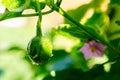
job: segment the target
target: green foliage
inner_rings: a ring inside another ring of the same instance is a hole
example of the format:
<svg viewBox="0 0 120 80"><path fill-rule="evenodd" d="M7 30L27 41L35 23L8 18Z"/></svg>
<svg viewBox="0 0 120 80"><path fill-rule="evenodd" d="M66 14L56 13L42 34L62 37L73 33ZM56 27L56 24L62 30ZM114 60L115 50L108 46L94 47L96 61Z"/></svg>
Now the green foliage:
<svg viewBox="0 0 120 80"><path fill-rule="evenodd" d="M0 21L7 19L14 18L12 17L17 17L21 15L21 12L11 12L7 10L6 9L5 13L0 15Z"/></svg>
<svg viewBox="0 0 120 80"><path fill-rule="evenodd" d="M116 24L120 25L120 21L116 21Z"/></svg>
<svg viewBox="0 0 120 80"><path fill-rule="evenodd" d="M4 13L0 13L0 21L2 21L8 19L20 17L26 17L39 16L38 22L36 28L37 28L36 32L36 36L30 41L27 47L27 52L25 48L26 43L25 40L21 41L21 37L17 40L15 39L17 43L21 42L23 46L15 45L11 45L4 50L4 47L3 50L0 42L0 45L0 79L2 79L7 76L6 70L5 69L9 67L10 69L12 68L8 65L14 65L14 62L20 66L20 70L22 74L16 75L11 77L16 77L10 80L14 80L46 80L119 80L119 76L120 72L119 73L120 61L120 27L120 1L118 0L90 0L92 1L86 4L82 4L79 6L75 8L65 11L60 7L62 0L2 0L2 6L3 4L6 8L6 9ZM87 60L84 57L83 53L80 52L80 47L81 49L86 42L92 40L100 43L105 45L106 49L103 54L104 55L103 57L99 57L91 58ZM46 15L54 11L56 11L61 14L64 18L64 23L61 24L63 25L57 25L57 28L52 29L44 33L48 33L46 34L42 35L43 31L41 24L43 24L40 22L44 22L44 18L42 21L43 12ZM12 37L8 32L9 30L3 31L2 27L0 32L3 34L0 34L1 38L0 40L1 41L2 38L6 38L3 41L8 40L9 42L9 38L14 39L13 34L12 34ZM17 34L14 33L14 35L18 36L18 32L19 34L22 31L27 32L22 34L31 34L29 35L25 35L26 37L32 35L33 33L33 28L27 28L20 30L16 30ZM27 9L32 9L36 12L32 14L23 14L22 12ZM58 34L64 36L67 41L64 41L64 39L57 39ZM47 5L50 9L50 11L42 12L45 8ZM12 55L12 64L9 60L10 55ZM31 74L29 78L29 79L25 77L27 74ZM29 71L24 71L23 65L28 67L24 67ZM32 63L38 64L40 65L32 65L30 59L32 60ZM17 56L16 56L19 52L24 53ZM9 55L4 59L3 55ZM62 45L63 48L59 48L59 45ZM11 33L15 32L14 31L10 31L10 33ZM52 45L49 39L50 38L52 42ZM65 46L68 45L66 50ZM66 6L69 2L69 0L66 4ZM19 68L15 66L15 69ZM29 72L27 73L22 73L24 72ZM9 78L9 77L4 79L4 80ZM31 31L27 30L31 29ZM25 38L27 41L29 38L28 39ZM69 40L71 40L70 44ZM7 72L11 72L13 71L9 71ZM21 77L24 76L25 78ZM26 25L29 26L29 24ZM105 70L108 69L108 71Z"/></svg>
<svg viewBox="0 0 120 80"><path fill-rule="evenodd" d="M111 4L118 4L119 6L120 2L119 0L111 0L110 3Z"/></svg>
<svg viewBox="0 0 120 80"><path fill-rule="evenodd" d="M29 0L2 0L2 4L7 7L10 11L20 11L24 10L25 7L29 5L27 5L29 2Z"/></svg>
<svg viewBox="0 0 120 80"><path fill-rule="evenodd" d="M81 29L77 27L75 28L74 26L62 25L60 26L59 26L57 30L59 30L57 31L61 33L61 31L68 34L68 33L73 36L76 37L83 39L90 39L90 36L87 34Z"/></svg>
<svg viewBox="0 0 120 80"><path fill-rule="evenodd" d="M2 0L2 5L6 6L6 7L9 11L20 12L26 9L30 8L31 9L32 8L36 10L37 8L36 4L36 0ZM45 4L44 0L39 0L39 4L40 4L42 10L45 6Z"/></svg>

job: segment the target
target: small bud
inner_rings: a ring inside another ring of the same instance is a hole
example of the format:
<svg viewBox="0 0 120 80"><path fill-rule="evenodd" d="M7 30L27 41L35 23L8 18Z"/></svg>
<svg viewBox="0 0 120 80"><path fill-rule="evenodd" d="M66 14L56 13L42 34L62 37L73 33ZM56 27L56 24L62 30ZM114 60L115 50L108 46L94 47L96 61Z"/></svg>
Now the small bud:
<svg viewBox="0 0 120 80"><path fill-rule="evenodd" d="M49 40L47 38L41 37L36 36L36 37L33 38L29 43L27 48L29 57L33 60L32 61L38 64L45 63L46 62L53 56L52 51L52 47Z"/></svg>

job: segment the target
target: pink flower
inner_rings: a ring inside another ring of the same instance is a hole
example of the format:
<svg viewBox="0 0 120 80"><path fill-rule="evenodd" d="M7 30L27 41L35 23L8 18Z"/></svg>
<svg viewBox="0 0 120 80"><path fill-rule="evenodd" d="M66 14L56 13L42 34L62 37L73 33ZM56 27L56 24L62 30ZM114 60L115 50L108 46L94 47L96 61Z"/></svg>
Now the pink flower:
<svg viewBox="0 0 120 80"><path fill-rule="evenodd" d="M80 52L82 52L86 60L87 59L88 59L92 57L102 57L104 51L106 47L102 44L94 41L90 41L84 44L84 45L80 50Z"/></svg>

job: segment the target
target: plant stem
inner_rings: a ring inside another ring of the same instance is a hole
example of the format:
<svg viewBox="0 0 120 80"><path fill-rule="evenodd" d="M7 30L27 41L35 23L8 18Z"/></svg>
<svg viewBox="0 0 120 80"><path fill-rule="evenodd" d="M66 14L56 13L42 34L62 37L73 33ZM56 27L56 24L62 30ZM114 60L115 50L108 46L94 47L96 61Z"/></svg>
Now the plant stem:
<svg viewBox="0 0 120 80"><path fill-rule="evenodd" d="M29 17L38 16L38 13L33 13L31 14L23 14L17 17Z"/></svg>
<svg viewBox="0 0 120 80"><path fill-rule="evenodd" d="M42 36L41 23L39 19L38 18L36 29L36 36L42 37L40 36Z"/></svg>
<svg viewBox="0 0 120 80"><path fill-rule="evenodd" d="M30 14L23 14L17 17L29 17L38 16L39 14L40 13L34 13ZM43 12L40 14L45 15L48 14L54 11L52 10L48 10L50 11Z"/></svg>
<svg viewBox="0 0 120 80"><path fill-rule="evenodd" d="M60 5L62 1L63 0L57 0L56 5L59 6L60 6Z"/></svg>
<svg viewBox="0 0 120 80"><path fill-rule="evenodd" d="M42 17L41 8L39 3L38 0L36 0L37 9L38 13L38 17L37 26L36 30L37 28L36 32L36 36L37 36L41 37L42 35L41 25Z"/></svg>

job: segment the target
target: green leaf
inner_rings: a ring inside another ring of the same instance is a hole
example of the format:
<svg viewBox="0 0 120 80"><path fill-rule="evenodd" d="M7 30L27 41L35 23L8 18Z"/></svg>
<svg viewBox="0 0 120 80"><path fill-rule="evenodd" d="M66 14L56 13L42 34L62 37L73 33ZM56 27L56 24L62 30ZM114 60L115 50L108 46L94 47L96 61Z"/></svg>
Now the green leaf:
<svg viewBox="0 0 120 80"><path fill-rule="evenodd" d="M83 5L75 9L69 10L66 12L70 15L71 15L72 18L74 18L74 20L78 21L78 22L82 19L86 12L90 7L89 8L90 4L86 4L84 5ZM75 24L74 24L69 20L65 18L64 17L64 22L68 24L76 26Z"/></svg>
<svg viewBox="0 0 120 80"><path fill-rule="evenodd" d="M2 0L2 5L7 6L5 7L9 9L8 10L17 12L21 12L22 11L29 6L30 0Z"/></svg>
<svg viewBox="0 0 120 80"><path fill-rule="evenodd" d="M118 4L119 5L120 4L120 0L110 0L110 4Z"/></svg>
<svg viewBox="0 0 120 80"><path fill-rule="evenodd" d="M112 40L120 39L120 30L118 30L109 34L108 35L109 40L113 41Z"/></svg>
<svg viewBox="0 0 120 80"><path fill-rule="evenodd" d="M95 12L91 18L87 20L86 24L98 24L96 25L101 26L103 23L104 25L104 17L105 17L103 13L101 13Z"/></svg>
<svg viewBox="0 0 120 80"><path fill-rule="evenodd" d="M65 69L67 70L58 71L54 72L56 73L56 77L55 75L54 77L49 74L42 80L104 80L109 79L110 80L111 79L110 75L106 74L103 69L103 66L99 66L101 67L98 67L89 71L85 72L80 69L71 68Z"/></svg>
<svg viewBox="0 0 120 80"><path fill-rule="evenodd" d="M64 24L65 25L60 25L57 30L60 32L61 31L62 31L75 37L85 39L87 39L91 37L87 34L81 29L77 27L72 26Z"/></svg>
<svg viewBox="0 0 120 80"><path fill-rule="evenodd" d="M119 36L120 32L120 24L119 26L120 22L120 14L119 16L120 13L119 8L120 10L120 6L118 5L113 5L115 6L111 6L113 10L110 14L113 15L110 23L109 26L107 34L108 32L108 36L109 40L113 40L118 39L120 38L120 34ZM113 13L114 13L115 14L113 14Z"/></svg>
<svg viewBox="0 0 120 80"><path fill-rule="evenodd" d="M7 19L8 19L20 16L21 14L21 12L14 12L6 11L6 12L0 15L0 21Z"/></svg>
<svg viewBox="0 0 120 80"><path fill-rule="evenodd" d="M87 64L87 62L84 57L82 53L79 51L82 46L84 43L85 42L80 42L82 43L78 44L78 46L75 46L72 50L71 55L75 62L74 63L74 67L77 68L81 69L81 70L85 71L89 70L89 68Z"/></svg>
<svg viewBox="0 0 120 80"><path fill-rule="evenodd" d="M68 68L68 69L60 71L56 71L56 76L54 77L49 74L42 80L84 80L86 79L83 79L84 73L82 70L78 69ZM62 76L62 77L61 78L61 76Z"/></svg>
<svg viewBox="0 0 120 80"><path fill-rule="evenodd" d="M120 26L120 20L116 20L118 21L114 22Z"/></svg>

